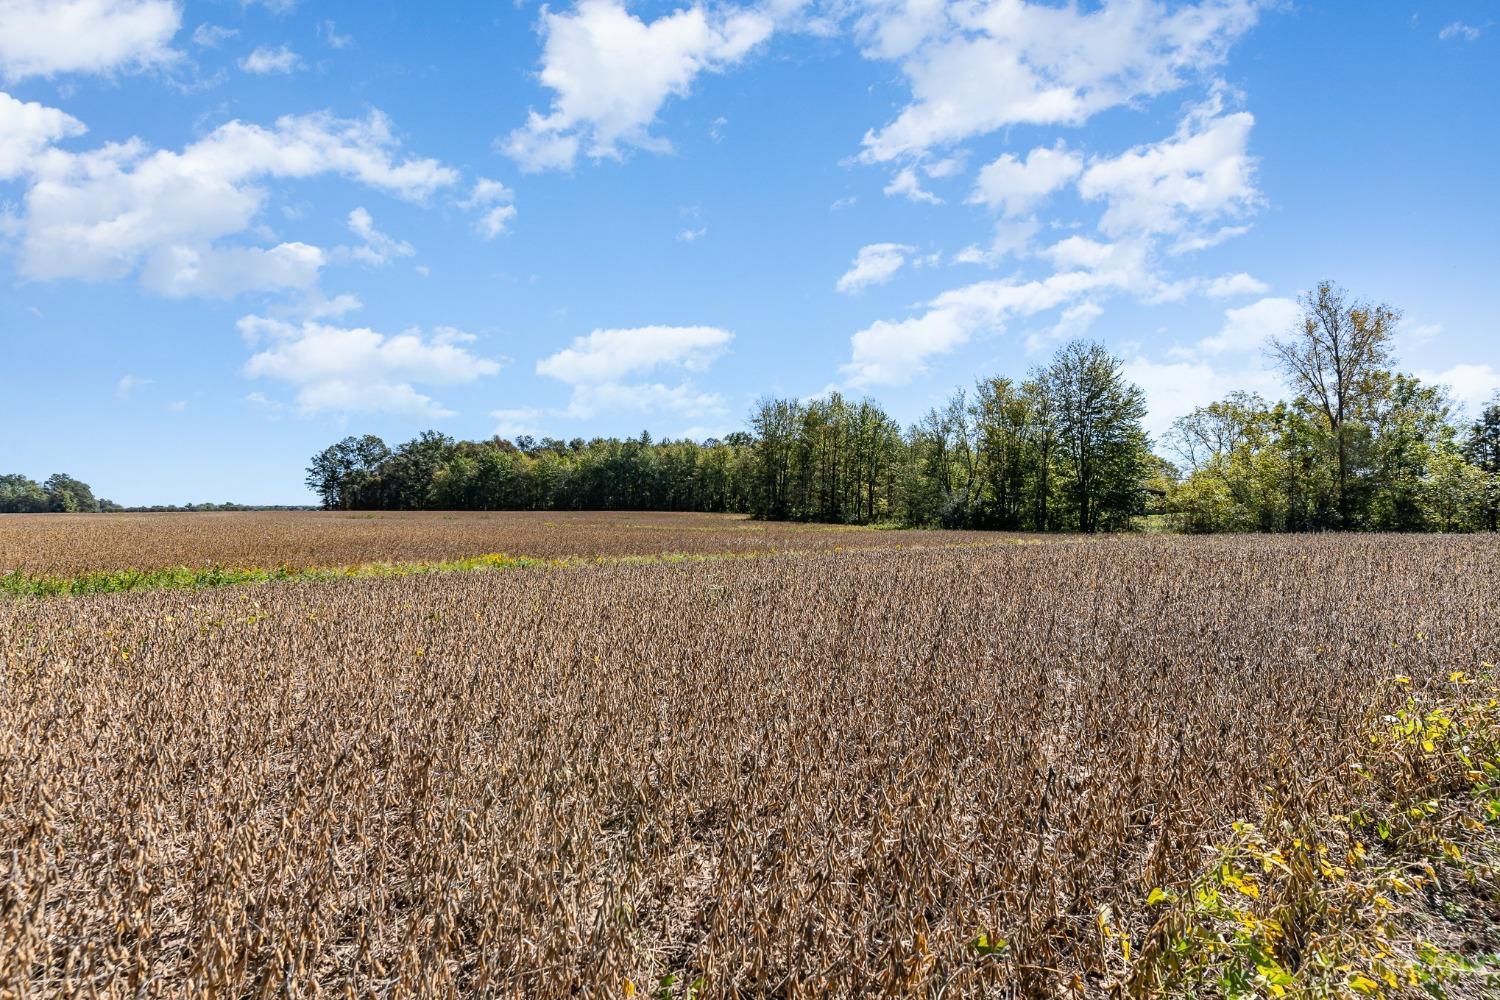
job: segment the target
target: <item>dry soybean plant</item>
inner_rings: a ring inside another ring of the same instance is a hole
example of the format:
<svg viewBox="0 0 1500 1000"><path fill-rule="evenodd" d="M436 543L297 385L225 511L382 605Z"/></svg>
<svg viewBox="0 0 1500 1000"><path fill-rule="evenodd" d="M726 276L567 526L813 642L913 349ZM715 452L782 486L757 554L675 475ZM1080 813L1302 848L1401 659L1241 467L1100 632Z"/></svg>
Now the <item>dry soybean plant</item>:
<svg viewBox="0 0 1500 1000"><path fill-rule="evenodd" d="M1391 713L1500 657L1500 600L1493 538L1120 539L1071 544L826 552L755 559L299 583L0 602L0 996L1105 996L1170 988L1183 969L1141 969L1175 944L1163 899L1193 899L1217 850L1249 828L1347 813L1361 803L1360 760ZM1474 952L1500 913L1482 878L1466 896ZM1334 973L1358 992L1366 981L1348 968Z"/></svg>
<svg viewBox="0 0 1500 1000"><path fill-rule="evenodd" d="M454 560L493 552L537 558L650 556L666 553L703 554L746 553L948 544L996 539L993 533L928 531L891 532L857 527L754 521L743 515L628 512L372 512L276 511L264 512L6 515L0 518L0 573L67 574L126 569L144 570L171 567L332 567L363 563Z"/></svg>

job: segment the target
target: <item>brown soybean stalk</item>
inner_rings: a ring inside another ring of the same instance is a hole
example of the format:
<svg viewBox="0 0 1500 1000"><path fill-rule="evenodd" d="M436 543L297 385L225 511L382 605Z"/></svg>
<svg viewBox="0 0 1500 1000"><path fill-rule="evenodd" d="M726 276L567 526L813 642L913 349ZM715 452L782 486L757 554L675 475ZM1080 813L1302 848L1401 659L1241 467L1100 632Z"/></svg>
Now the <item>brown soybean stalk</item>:
<svg viewBox="0 0 1500 1000"><path fill-rule="evenodd" d="M457 544L432 515L394 519L395 548L289 518L249 542L196 520L144 542L166 565L191 559L435 558L496 549L536 555L726 550L737 533L769 532L790 553L755 559L324 581L0 602L0 996L1107 996L1119 988L1128 966L1100 915L1139 940L1151 923L1147 894L1188 884L1237 818L1260 822L1268 786L1295 790L1310 807L1336 813L1372 720L1391 709L1397 673L1419 687L1500 658L1500 548L1492 537L1133 538L975 548L922 547L923 537L877 533L865 552L844 533L689 518L602 516L567 526L495 521L528 542L495 544L476 514ZM57 571L130 563L120 541L60 547L54 535L22 558L11 535L0 568Z"/></svg>

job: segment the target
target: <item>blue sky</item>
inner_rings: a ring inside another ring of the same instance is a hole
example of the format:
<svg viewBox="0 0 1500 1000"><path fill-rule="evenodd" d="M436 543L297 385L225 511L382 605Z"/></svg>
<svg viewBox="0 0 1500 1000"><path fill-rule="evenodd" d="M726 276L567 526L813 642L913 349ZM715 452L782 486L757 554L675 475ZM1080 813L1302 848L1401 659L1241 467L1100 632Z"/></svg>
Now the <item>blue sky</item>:
<svg viewBox="0 0 1500 1000"><path fill-rule="evenodd" d="M370 431L397 443L428 427L470 439L498 434L707 436L739 428L758 395L870 394L905 422L984 374L1024 374L1070 336L1096 337L1121 355L1151 401L1150 429L1238 387L1281 392L1262 345L1293 321L1296 296L1324 277L1404 309L1400 360L1473 409L1500 386L1500 113L1500 5L1482 0L1425 3L1089 2L815 0L687 6L671 3L352 3L137 0L0 0L0 471L72 472L117 502L307 502L301 474L309 454L346 433Z"/></svg>

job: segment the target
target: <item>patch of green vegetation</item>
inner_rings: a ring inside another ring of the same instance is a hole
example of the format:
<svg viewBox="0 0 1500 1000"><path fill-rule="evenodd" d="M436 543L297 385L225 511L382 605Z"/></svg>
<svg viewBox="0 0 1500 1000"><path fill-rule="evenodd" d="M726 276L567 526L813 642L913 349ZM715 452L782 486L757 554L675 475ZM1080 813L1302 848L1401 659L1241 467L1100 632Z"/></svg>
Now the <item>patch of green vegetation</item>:
<svg viewBox="0 0 1500 1000"><path fill-rule="evenodd" d="M367 563L330 567L235 567L219 566L91 571L73 575L35 575L16 570L0 576L0 594L16 598L50 598L164 589L197 589L235 585L359 578L384 578L445 573L615 565L649 565L733 561L771 556L903 549L909 546L898 544L851 549L841 545L820 549L756 549L734 552L702 553L666 552L632 555L546 558L490 553L453 560ZM925 547L937 550L974 548L1035 543L1030 539L1007 538L993 541L952 543Z"/></svg>

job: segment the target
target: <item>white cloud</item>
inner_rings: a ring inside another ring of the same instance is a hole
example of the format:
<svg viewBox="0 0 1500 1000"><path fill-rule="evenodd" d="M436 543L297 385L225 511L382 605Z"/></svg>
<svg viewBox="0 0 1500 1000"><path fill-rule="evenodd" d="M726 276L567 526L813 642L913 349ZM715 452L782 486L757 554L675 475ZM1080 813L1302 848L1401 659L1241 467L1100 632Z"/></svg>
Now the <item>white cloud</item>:
<svg viewBox="0 0 1500 1000"><path fill-rule="evenodd" d="M232 294L243 289L309 287L326 258L322 250L304 243L286 242L267 248L221 245L220 241L249 232L266 199L265 181L337 174L414 201L458 180L456 172L433 159L397 159L389 122L376 111L363 120L338 119L326 114L282 117L270 128L231 121L179 151L150 150L137 138L75 154L53 147L31 154L23 167L30 181L20 222L20 270L25 277L41 280L62 278L115 279L139 272L146 286L168 294Z"/></svg>
<svg viewBox="0 0 1500 1000"><path fill-rule="evenodd" d="M660 368L678 368L691 372L702 372L724 352L734 335L714 327L647 326L637 328L596 330L586 336L576 338L569 347L537 362L536 371L570 384L595 384L619 381L623 378Z"/></svg>
<svg viewBox="0 0 1500 1000"><path fill-rule="evenodd" d="M839 278L836 284L837 290L847 294L856 292L872 285L884 284L890 280L905 263L907 254L913 251L913 247L895 243L878 243L864 246L859 251L850 269Z"/></svg>
<svg viewBox="0 0 1500 1000"><path fill-rule="evenodd" d="M851 360L840 368L847 385L860 388L883 384L904 384L924 373L930 358L957 350L977 335L1003 333L1012 319L1038 315L1058 308L1068 311L1051 330L1061 335L1086 329L1097 315L1097 300L1118 293L1128 293L1150 302L1182 297L1187 287L1163 281L1151 268L1152 246L1146 239L1128 239L1105 243L1073 235L1038 251L1037 256L1052 263L1057 270L1045 278L1025 281L1015 278L982 281L947 291L924 304L922 313L904 320L879 320L851 336ZM985 262L983 252L964 252L965 259ZM1047 333L1032 336L1033 347L1046 342Z"/></svg>
<svg viewBox="0 0 1500 1000"><path fill-rule="evenodd" d="M461 207L479 213L472 226L484 239L492 239L506 232L511 221L517 213L512 201L514 196L512 190L499 181L487 178L478 178L469 197L459 203Z"/></svg>
<svg viewBox="0 0 1500 1000"><path fill-rule="evenodd" d="M429 337L415 330L387 336L366 328L342 328L311 321L294 324L261 316L245 316L238 324L243 335L252 342L269 339L271 344L251 357L244 368L249 377L278 379L296 388L296 403L302 412L386 412L429 418L450 417L453 413L412 385L459 385L500 371L499 362L475 355L463 345L472 340L471 335L441 327Z"/></svg>
<svg viewBox="0 0 1500 1000"><path fill-rule="evenodd" d="M0 180L11 180L31 171L42 152L59 140L83 134L87 130L82 123L62 111L34 102L22 102L0 91Z"/></svg>
<svg viewBox="0 0 1500 1000"><path fill-rule="evenodd" d="M1027 213L1046 197L1078 176L1083 167L1082 158L1059 143L1056 147L1039 147L1031 150L1023 162L1007 152L980 170L970 201L1001 210L1004 215L1012 217Z"/></svg>
<svg viewBox="0 0 1500 1000"><path fill-rule="evenodd" d="M1251 391L1273 399L1281 390L1280 377L1260 355L1250 354L1227 366L1204 359L1162 361L1139 357L1127 360L1124 370L1126 377L1144 390L1149 404L1144 424L1149 434L1158 438L1167 432L1175 420L1197 408L1219 400L1236 391Z"/></svg>
<svg viewBox="0 0 1500 1000"><path fill-rule="evenodd" d="M276 48L264 46L258 47L239 61L240 68L249 73L258 75L281 74L289 74L301 67L301 58L288 46L284 44Z"/></svg>
<svg viewBox="0 0 1500 1000"><path fill-rule="evenodd" d="M685 228L679 231L676 238L680 242L693 243L707 235L708 230L706 226L695 228Z"/></svg>
<svg viewBox="0 0 1500 1000"><path fill-rule="evenodd" d="M1500 389L1500 368L1487 363L1458 363L1444 370L1420 370L1416 376L1425 382L1447 386L1451 390L1453 398L1471 412L1479 411Z"/></svg>
<svg viewBox="0 0 1500 1000"><path fill-rule="evenodd" d="M1233 273L1210 280L1205 287L1205 294L1212 298L1229 298L1238 296L1263 294L1269 290L1269 286L1245 272Z"/></svg>
<svg viewBox="0 0 1500 1000"><path fill-rule="evenodd" d="M415 252L411 244L393 238L375 228L371 215L364 207L357 207L349 213L347 222L350 231L363 240L363 245L353 248L350 252L354 258L374 266L383 266L396 257L411 257Z"/></svg>
<svg viewBox="0 0 1500 1000"><path fill-rule="evenodd" d="M686 379L673 386L658 382L626 382L631 377L671 369L687 374L704 372L726 350L734 335L719 328L702 326L688 327L650 326L636 328L595 330L587 336L576 338L569 347L537 362L536 371L572 386L572 397L566 415L582 418L607 409L662 410L690 416L721 412L723 403L717 394L702 392Z"/></svg>
<svg viewBox="0 0 1500 1000"><path fill-rule="evenodd" d="M1091 301L1086 300L1078 304L1064 309L1057 322L1045 330L1036 332L1028 336L1026 346L1028 351L1035 352L1045 347L1081 337L1088 333L1094 323L1103 313L1103 308Z"/></svg>
<svg viewBox="0 0 1500 1000"><path fill-rule="evenodd" d="M206 22L198 25L192 36L193 43L202 48L214 49L229 39L238 36L239 30Z"/></svg>
<svg viewBox="0 0 1500 1000"><path fill-rule="evenodd" d="M493 433L503 438L514 438L525 435L536 436L540 434L539 422L543 415L541 410L530 408L496 409L490 413L491 418L497 421Z"/></svg>
<svg viewBox="0 0 1500 1000"><path fill-rule="evenodd" d="M229 298L248 291L268 290L311 289L327 259L320 247L293 241L268 248L195 246L181 245L161 247L148 255L140 276L147 287L169 297L178 298L192 295L219 298Z"/></svg>
<svg viewBox="0 0 1500 1000"><path fill-rule="evenodd" d="M319 294L314 294L303 308L302 315L313 318L339 317L363 308L362 299L351 293L342 293L328 299Z"/></svg>
<svg viewBox="0 0 1500 1000"><path fill-rule="evenodd" d="M128 69L139 70L171 62L179 57L169 44L181 24L180 6L171 0L0 0L0 78L13 82L35 76L47 77L66 72L106 73Z"/></svg>
<svg viewBox="0 0 1500 1000"><path fill-rule="evenodd" d="M1060 272L1045 279L1022 282L1010 279L979 282L943 293L927 303L924 313L901 321L880 320L855 333L851 339L851 360L840 368L849 386L903 385L924 372L930 358L957 350L978 333L1000 333L1012 317L1036 315L1080 298L1094 291L1118 288L1128 272L1102 267L1094 270L1082 269ZM1075 323L1085 314L1079 313L1073 319Z"/></svg>
<svg viewBox="0 0 1500 1000"><path fill-rule="evenodd" d="M1194 355L1215 355L1227 353L1249 353L1262 350L1270 338L1286 335L1295 326L1301 314L1301 308L1295 300L1281 297L1267 297L1245 306L1225 310L1225 323L1216 334L1197 341L1191 350Z"/></svg>
<svg viewBox="0 0 1500 1000"><path fill-rule="evenodd" d="M1254 116L1244 112L1220 115L1217 99L1184 120L1173 138L1157 143L1139 146L1115 158L1093 160L1078 182L1083 197L1104 200L1107 206L1099 223L1101 231L1112 236L1140 233L1197 235L1202 225L1245 214L1260 201L1253 182L1254 162L1246 151Z"/></svg>
<svg viewBox="0 0 1500 1000"><path fill-rule="evenodd" d="M944 5L936 0L875 0L858 23L869 56L900 60L914 99L889 125L865 135L863 158L874 163L914 156L1013 124L1080 124L1099 111L1178 88L1190 74L1221 63L1230 45L1256 22L1255 0L1207 0L1174 8L1149 0L1107 0L1095 9L1011 0Z"/></svg>
<svg viewBox="0 0 1500 1000"><path fill-rule="evenodd" d="M914 202L930 204L942 204L942 199L923 188L915 168L910 165L898 171L882 191L888 196L902 196Z"/></svg>
<svg viewBox="0 0 1500 1000"><path fill-rule="evenodd" d="M1479 27L1469 25L1461 21L1454 21L1443 27L1439 33L1439 38L1444 41L1459 39L1471 42L1475 41L1480 37L1482 32Z"/></svg>
<svg viewBox="0 0 1500 1000"><path fill-rule="evenodd" d="M763 13L732 8L710 10L697 6L678 10L647 23L630 13L621 0L582 0L570 13L555 13L543 8L541 29L545 39L540 82L554 92L551 110L546 115L531 111L525 124L511 132L502 146L525 171L571 167L580 151L593 158L622 156L624 146L663 150L669 145L648 132L664 102L671 96L686 96L699 73L720 71L740 61L773 31L773 21Z"/></svg>
<svg viewBox="0 0 1500 1000"><path fill-rule="evenodd" d="M585 390L575 390L566 413L569 418L587 419L601 412L614 411L666 412L696 418L724 413L723 398L716 393L700 391L689 383L669 385L653 382L638 384L604 383L590 386Z"/></svg>
<svg viewBox="0 0 1500 1000"><path fill-rule="evenodd" d="M1032 239L1041 231L1040 223L1033 219L1019 220L1001 220L996 224L993 236L988 247L970 245L953 255L953 262L960 264L978 264L993 267L1009 257L1027 254Z"/></svg>

